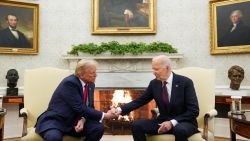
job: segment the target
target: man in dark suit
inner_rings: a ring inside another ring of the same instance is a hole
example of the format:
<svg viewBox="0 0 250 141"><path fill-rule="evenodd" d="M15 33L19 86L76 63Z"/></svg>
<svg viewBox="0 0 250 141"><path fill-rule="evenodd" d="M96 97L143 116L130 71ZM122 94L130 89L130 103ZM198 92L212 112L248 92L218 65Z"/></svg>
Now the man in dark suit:
<svg viewBox="0 0 250 141"><path fill-rule="evenodd" d="M198 132L198 127L196 118L199 114L198 102L192 80L186 77L173 73L171 69L170 61L168 57L164 55L156 56L152 61L152 68L156 78L151 81L149 85L144 94L135 100L123 106L117 108L113 108L112 111L118 115L121 114L123 115L146 104L154 99L159 109L160 115L155 119L147 119L134 121L132 124L132 130L134 141L146 141L146 137L145 134L175 134L175 141L187 141L187 138L193 134Z"/></svg>
<svg viewBox="0 0 250 141"><path fill-rule="evenodd" d="M222 38L219 39L218 43L218 47L229 46L237 46L246 45L250 45L250 27L244 24L244 23L242 20L243 15L241 11L240 10L236 10L232 12L230 16L231 22L232 22L230 26L227 30L227 31Z"/></svg>
<svg viewBox="0 0 250 141"><path fill-rule="evenodd" d="M36 125L36 133L40 134L44 139L46 141L62 141L64 135L79 136L86 136L85 141L99 141L104 133L104 128L101 122L103 119L107 119L114 118L115 115L110 112L105 113L98 111L94 109L94 93L96 74L96 62L93 60L82 60L78 62L76 67L75 74L67 77L61 82L54 92L51 99L47 110L39 116Z"/></svg>
<svg viewBox="0 0 250 141"><path fill-rule="evenodd" d="M24 48L31 48L31 45L23 33L16 29L17 28L17 24L18 20L16 16L11 14L10 14L8 15L7 15L6 19L8 26L7 28L3 29L0 33L0 47L7 47Z"/></svg>

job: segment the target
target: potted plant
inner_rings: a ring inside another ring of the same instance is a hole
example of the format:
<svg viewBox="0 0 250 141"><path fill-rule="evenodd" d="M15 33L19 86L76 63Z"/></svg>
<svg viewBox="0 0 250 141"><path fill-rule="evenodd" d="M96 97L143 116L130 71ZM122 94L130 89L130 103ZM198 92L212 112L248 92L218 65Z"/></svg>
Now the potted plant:
<svg viewBox="0 0 250 141"><path fill-rule="evenodd" d="M127 55L125 54L138 55L148 53L157 53L161 52L170 53L177 53L177 49L172 47L172 46L167 43L163 42L153 42L148 44L140 42L140 43L133 42L122 44L117 41L110 41L112 42L102 43L99 45L98 45L94 43L90 43L75 45L73 45L72 49L67 53L70 55L74 55L78 56L80 54L85 53L83 54L97 55L105 53L107 53L107 52L112 55Z"/></svg>

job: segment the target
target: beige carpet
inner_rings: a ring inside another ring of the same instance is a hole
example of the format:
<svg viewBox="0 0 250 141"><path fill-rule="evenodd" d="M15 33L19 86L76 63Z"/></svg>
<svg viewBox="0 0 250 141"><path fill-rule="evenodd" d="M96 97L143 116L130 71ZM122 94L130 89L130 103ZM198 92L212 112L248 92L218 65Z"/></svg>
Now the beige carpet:
<svg viewBox="0 0 250 141"><path fill-rule="evenodd" d="M104 135L102 139L100 140L103 141L133 141L132 136L126 135L123 136L119 135L115 136L117 135L112 136L114 135ZM215 137L215 141L228 141L231 139L223 138ZM4 141L20 141L20 139L18 138L15 138L11 139L4 139ZM239 141L243 141L241 140L236 140Z"/></svg>
<svg viewBox="0 0 250 141"><path fill-rule="evenodd" d="M119 135L104 135L101 140L102 141L133 141L133 139L131 135L121 135L123 136ZM15 138L11 139L4 139L4 141L20 141L20 139L18 138Z"/></svg>
<svg viewBox="0 0 250 141"><path fill-rule="evenodd" d="M132 135L121 135L123 136L119 135L104 135L102 139L100 140L103 141L133 141L133 139Z"/></svg>

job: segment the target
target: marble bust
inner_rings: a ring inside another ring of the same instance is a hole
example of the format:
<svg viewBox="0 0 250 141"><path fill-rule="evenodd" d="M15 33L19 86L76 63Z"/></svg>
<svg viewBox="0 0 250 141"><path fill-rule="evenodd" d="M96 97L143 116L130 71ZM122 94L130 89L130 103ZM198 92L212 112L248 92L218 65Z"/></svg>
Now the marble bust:
<svg viewBox="0 0 250 141"><path fill-rule="evenodd" d="M228 77L231 81L230 84L230 88L233 90L239 90L240 86L241 83L244 78L244 69L242 67L235 65L231 67L228 71Z"/></svg>

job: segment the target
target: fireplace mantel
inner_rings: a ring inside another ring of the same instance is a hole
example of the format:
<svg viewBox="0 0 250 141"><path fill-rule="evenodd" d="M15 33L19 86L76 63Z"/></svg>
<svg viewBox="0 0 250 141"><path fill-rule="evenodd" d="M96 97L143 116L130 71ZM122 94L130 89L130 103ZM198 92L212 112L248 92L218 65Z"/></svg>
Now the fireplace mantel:
<svg viewBox="0 0 250 141"><path fill-rule="evenodd" d="M66 60L68 61L69 69L73 70L75 67L78 61L82 59L94 59L99 63L97 72L145 72L151 71L151 61L154 56L160 55L160 53L147 53L140 55L116 55L104 54L98 55L82 54L78 55L80 56L68 55L62 55L62 59ZM177 63L179 59L183 58L183 54L165 54L170 58L172 62L172 66L174 69L177 68Z"/></svg>
<svg viewBox="0 0 250 141"><path fill-rule="evenodd" d="M72 72L75 68L78 61L82 59L95 59L98 63L97 71L98 75L96 82L96 87L101 89L118 88L143 88L147 87L148 83L155 77L152 72L152 65L151 67L152 58L158 55L160 55L160 53L155 54L149 53L151 54L133 55L114 55L106 54L98 55L82 54L78 56L66 55L62 55L62 59L66 60L68 64L68 69L72 70ZM166 54L171 60L173 69L179 68L178 67L178 61L183 58L183 54Z"/></svg>

